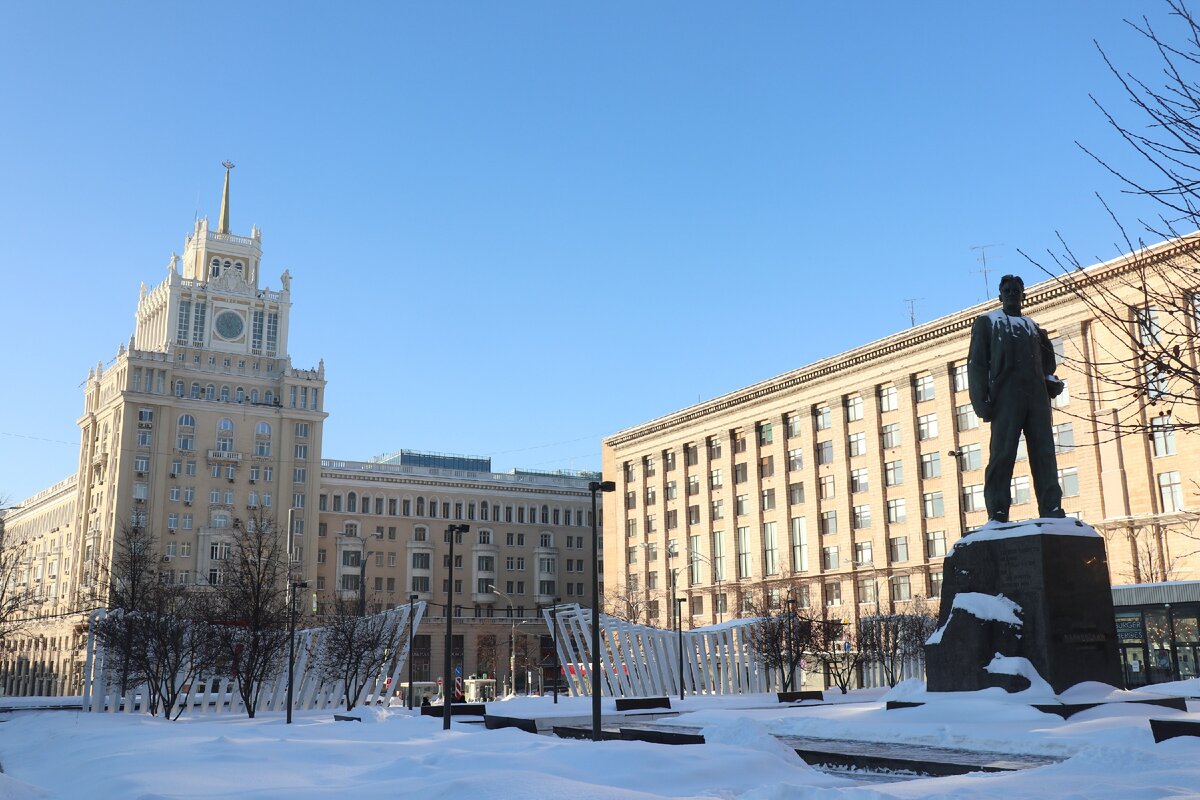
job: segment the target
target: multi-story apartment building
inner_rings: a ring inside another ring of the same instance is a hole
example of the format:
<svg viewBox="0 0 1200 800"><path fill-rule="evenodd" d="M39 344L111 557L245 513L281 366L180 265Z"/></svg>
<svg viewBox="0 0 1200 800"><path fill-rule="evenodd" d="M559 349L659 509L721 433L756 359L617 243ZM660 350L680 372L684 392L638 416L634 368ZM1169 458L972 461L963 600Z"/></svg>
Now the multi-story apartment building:
<svg viewBox="0 0 1200 800"><path fill-rule="evenodd" d="M982 495L990 429L974 415L967 393L966 358L973 319L997 306L995 301L968 309L613 434L603 442L603 473L618 485L604 500L607 593L660 625L670 621L671 597L686 598L684 619L697 626L744 614L762 599L777 607L789 599L846 620L906 603L919 595L940 598L943 556L958 538L987 521ZM1059 476L1066 510L1101 530L1107 537L1111 577L1117 583L1200 577L1192 531L1200 517L1183 481L1200 467L1200 444L1194 436L1175 436L1172 410L1145 393L1134 403L1113 391L1097 370L1140 370L1123 335L1056 279L1028 288L1026 311L1051 335L1068 389L1053 402ZM1196 286L1183 264L1200 249L1200 240L1174 241L1088 270L1088 278L1109 286L1132 321L1144 297L1129 276L1146 263L1181 267L1158 288L1178 295L1180 307L1194 308ZM1013 520L1037 515L1024 453L1012 480ZM1149 435L1113 429L1116 418L1138 421ZM1195 334L1197 317L1183 323Z"/></svg>
<svg viewBox="0 0 1200 800"><path fill-rule="evenodd" d="M6 542L19 548L23 560L16 581L35 590L27 626L4 643L0 658L0 693L53 694L77 692L84 616L105 594L115 543L124 528L148 529L154 537L162 581L195 587L220 586L233 541L246 521L270 516L283 536L291 519L295 568L323 602L358 596L362 580L371 610L407 603L412 593L431 604L425 623L436 627L448 603L468 620L458 660L468 674L507 664L505 644L518 633L537 636L537 606L574 601L591 604L590 508L586 474L492 473L489 461L406 452L368 463L322 460L325 389L324 366L296 368L288 352L291 275L285 271L276 290L263 283L261 233L231 234L228 167L218 226L199 218L185 240L182 257L171 256L163 282L139 293L134 334L110 363L92 368L85 383L77 473L0 514ZM417 645L426 672L440 677L441 638L426 629ZM450 568L443 533L449 522L471 526Z"/></svg>

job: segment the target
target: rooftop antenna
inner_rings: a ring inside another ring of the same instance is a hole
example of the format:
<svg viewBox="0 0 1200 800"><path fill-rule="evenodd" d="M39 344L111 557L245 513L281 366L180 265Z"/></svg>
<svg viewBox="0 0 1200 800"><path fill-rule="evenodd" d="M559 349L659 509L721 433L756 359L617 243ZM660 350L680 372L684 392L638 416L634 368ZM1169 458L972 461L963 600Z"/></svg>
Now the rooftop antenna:
<svg viewBox="0 0 1200 800"><path fill-rule="evenodd" d="M916 322L916 317L915 313L916 303L923 298L905 298L904 301L908 307L910 319L910 326L915 328Z"/></svg>
<svg viewBox="0 0 1200 800"><path fill-rule="evenodd" d="M981 268L975 272L982 274L985 285L985 291L991 293L992 287L989 277L990 271L987 262L987 249L993 247L1003 246L1002 242L998 244L989 244L973 246L969 249L979 251L979 256L978 260L981 264Z"/></svg>

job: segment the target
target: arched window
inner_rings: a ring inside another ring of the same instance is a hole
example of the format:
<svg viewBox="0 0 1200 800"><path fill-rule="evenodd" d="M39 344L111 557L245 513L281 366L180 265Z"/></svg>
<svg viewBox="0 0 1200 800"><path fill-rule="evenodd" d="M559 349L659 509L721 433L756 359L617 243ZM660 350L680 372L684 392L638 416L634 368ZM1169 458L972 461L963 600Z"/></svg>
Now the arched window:
<svg viewBox="0 0 1200 800"><path fill-rule="evenodd" d="M425 516L425 497L418 497L416 500L416 517Z"/></svg>
<svg viewBox="0 0 1200 800"><path fill-rule="evenodd" d="M232 266L230 261L229 260L225 260L222 265L225 270L227 270Z"/></svg>
<svg viewBox="0 0 1200 800"><path fill-rule="evenodd" d="M216 440L216 450L223 452L233 452L234 428L234 423L229 418L223 418L218 421Z"/></svg>
<svg viewBox="0 0 1200 800"><path fill-rule="evenodd" d="M230 387L227 385L222 385L220 392L220 398L222 402L230 402Z"/></svg>
<svg viewBox="0 0 1200 800"><path fill-rule="evenodd" d="M195 419L189 414L182 414L178 420L178 425L176 447L181 450L190 451L195 449L195 444L194 435Z"/></svg>
<svg viewBox="0 0 1200 800"><path fill-rule="evenodd" d="M485 502L480 504L480 517L481 521L489 521L489 504Z"/></svg>
<svg viewBox="0 0 1200 800"><path fill-rule="evenodd" d="M202 390L200 384L194 381L191 385L190 393L191 399L200 399Z"/></svg>
<svg viewBox="0 0 1200 800"><path fill-rule="evenodd" d="M213 258L211 264L211 276L214 278L219 276L221 267L220 264L220 260L217 258Z"/></svg>
<svg viewBox="0 0 1200 800"><path fill-rule="evenodd" d="M347 496L347 513L357 513L357 494L354 492L350 492Z"/></svg>
<svg viewBox="0 0 1200 800"><path fill-rule="evenodd" d="M273 405L274 401L274 396L272 390L267 390L265 393L264 400L267 405Z"/></svg>
<svg viewBox="0 0 1200 800"><path fill-rule="evenodd" d="M259 399L259 394L257 389L252 389L250 393L250 402L256 404L258 403Z"/></svg>
<svg viewBox="0 0 1200 800"><path fill-rule="evenodd" d="M229 514L225 512L214 512L211 517L210 524L212 528L226 529L231 527L231 522Z"/></svg>
<svg viewBox="0 0 1200 800"><path fill-rule="evenodd" d="M544 504L541 508L541 524L549 524L549 507Z"/></svg>
<svg viewBox="0 0 1200 800"><path fill-rule="evenodd" d="M180 428L190 428L194 429L195 425L195 420L193 416L189 414L184 414L179 417L178 424Z"/></svg>
<svg viewBox="0 0 1200 800"><path fill-rule="evenodd" d="M243 271L243 263L240 261L236 261L233 266L239 273Z"/></svg>
<svg viewBox="0 0 1200 800"><path fill-rule="evenodd" d="M215 399L216 395L216 390L214 384L208 384L205 388L205 399L210 401Z"/></svg>
<svg viewBox="0 0 1200 800"><path fill-rule="evenodd" d="M428 537L428 529L423 526L418 526L414 528L414 541L421 542L427 541Z"/></svg>
<svg viewBox="0 0 1200 800"><path fill-rule="evenodd" d="M181 380L177 380L174 384L174 393L175 397L181 398L184 396L185 386L184 382Z"/></svg>
<svg viewBox="0 0 1200 800"><path fill-rule="evenodd" d="M244 388L240 386L236 388L235 397L237 403L243 403L245 399L245 393Z"/></svg>
<svg viewBox="0 0 1200 800"><path fill-rule="evenodd" d="M256 434L260 436L271 437L271 428L270 424L264 421L259 421L256 426Z"/></svg>

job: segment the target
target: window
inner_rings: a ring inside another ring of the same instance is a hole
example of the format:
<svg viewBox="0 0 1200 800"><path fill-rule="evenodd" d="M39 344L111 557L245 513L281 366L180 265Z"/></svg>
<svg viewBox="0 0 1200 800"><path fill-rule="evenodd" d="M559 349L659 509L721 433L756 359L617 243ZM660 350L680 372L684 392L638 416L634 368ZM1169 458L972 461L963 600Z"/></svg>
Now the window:
<svg viewBox="0 0 1200 800"><path fill-rule="evenodd" d="M1077 468L1072 467L1058 470L1058 478L1064 497L1071 497L1078 496L1080 492Z"/></svg>
<svg viewBox="0 0 1200 800"><path fill-rule="evenodd" d="M685 464L687 466L695 466L698 462L698 446L694 444L685 444L684 448Z"/></svg>
<svg viewBox="0 0 1200 800"><path fill-rule="evenodd" d="M631 565L638 563L638 556L639 546L627 547L627 563Z"/></svg>
<svg viewBox="0 0 1200 800"><path fill-rule="evenodd" d="M1172 415L1162 415L1151 419L1151 426L1154 456L1159 457L1167 456L1176 454L1176 446L1173 419Z"/></svg>
<svg viewBox="0 0 1200 800"><path fill-rule="evenodd" d="M827 535L837 533L837 518L835 510L827 511L821 513L819 527L821 535Z"/></svg>
<svg viewBox="0 0 1200 800"><path fill-rule="evenodd" d="M869 473L867 469L863 468L859 468L851 471L851 476L850 481L852 493L869 491Z"/></svg>
<svg viewBox="0 0 1200 800"><path fill-rule="evenodd" d="M839 581L830 581L825 583L823 588L826 606L836 606L841 604L841 585Z"/></svg>
<svg viewBox="0 0 1200 800"><path fill-rule="evenodd" d="M889 524L896 524L906 522L906 502L905 498L894 498L887 501L887 517Z"/></svg>
<svg viewBox="0 0 1200 800"><path fill-rule="evenodd" d="M932 375L923 375L916 377L914 382L915 398L918 403L933 400L935 396L934 381Z"/></svg>
<svg viewBox="0 0 1200 800"><path fill-rule="evenodd" d="M826 465L833 463L833 448L832 441L824 441L816 443L816 461L818 465Z"/></svg>
<svg viewBox="0 0 1200 800"><path fill-rule="evenodd" d="M792 505L797 505L805 502L805 497L804 484L800 482L789 484L788 491L788 502Z"/></svg>
<svg viewBox="0 0 1200 800"><path fill-rule="evenodd" d="M865 433L860 432L849 435L848 440L848 452L851 457L864 455L866 452L866 442Z"/></svg>
<svg viewBox="0 0 1200 800"><path fill-rule="evenodd" d="M907 537L901 536L888 538L888 549L889 561L893 563L898 563L908 561L908 550Z"/></svg>
<svg viewBox="0 0 1200 800"><path fill-rule="evenodd" d="M942 557L946 555L946 531L929 531L926 535L928 554L929 557Z"/></svg>
<svg viewBox="0 0 1200 800"><path fill-rule="evenodd" d="M871 513L869 504L867 504L853 506L853 528L857 530L871 527Z"/></svg>
<svg viewBox="0 0 1200 800"><path fill-rule="evenodd" d="M802 418L800 414L794 413L788 413L785 418L786 422L787 437L792 438L800 436L802 427Z"/></svg>
<svg viewBox="0 0 1200 800"><path fill-rule="evenodd" d="M822 569L826 571L830 571L838 569L840 561L838 547L836 546L827 546L822 548Z"/></svg>
<svg viewBox="0 0 1200 800"><path fill-rule="evenodd" d="M742 494L735 497L735 515L739 516L744 515L749 513L749 494Z"/></svg>
<svg viewBox="0 0 1200 800"><path fill-rule="evenodd" d="M936 452L921 455L921 477L924 479L930 479L940 477L941 473L940 460L940 453Z"/></svg>
<svg viewBox="0 0 1200 800"><path fill-rule="evenodd" d="M775 489L769 489L763 490L761 494L761 511L767 511L775 509Z"/></svg>
<svg viewBox="0 0 1200 800"><path fill-rule="evenodd" d="M876 579L873 577L860 577L856 581L858 600L859 604L872 604L876 602Z"/></svg>
<svg viewBox="0 0 1200 800"><path fill-rule="evenodd" d="M824 500L833 499L836 495L836 484L835 477L831 475L823 476L819 479L819 499Z"/></svg>
<svg viewBox="0 0 1200 800"><path fill-rule="evenodd" d="M678 511L674 509L671 509L666 512L666 529L671 530L678 528Z"/></svg>
<svg viewBox="0 0 1200 800"><path fill-rule="evenodd" d="M723 485L723 478L721 469L718 468L710 470L710 488L715 489L720 489Z"/></svg>
<svg viewBox="0 0 1200 800"><path fill-rule="evenodd" d="M960 447L958 452L959 468L963 471L970 471L982 468L982 453L980 444L971 444Z"/></svg>
<svg viewBox="0 0 1200 800"><path fill-rule="evenodd" d="M687 491L688 496L699 494L699 481L698 476L688 476Z"/></svg>
<svg viewBox="0 0 1200 800"><path fill-rule="evenodd" d="M677 482L673 480L667 483L665 489L665 498L667 501L677 499L678 494L677 491Z"/></svg>
<svg viewBox="0 0 1200 800"><path fill-rule="evenodd" d="M759 476L763 478L773 477L774 472L774 456L764 456L759 459Z"/></svg>
<svg viewBox="0 0 1200 800"><path fill-rule="evenodd" d="M637 492L632 490L625 493L625 506L627 510L632 510L637 508Z"/></svg>
<svg viewBox="0 0 1200 800"><path fill-rule="evenodd" d="M723 532L719 531L715 531L712 535L712 565L714 581L722 581L726 579L725 558L725 550L724 545Z"/></svg>
<svg viewBox="0 0 1200 800"><path fill-rule="evenodd" d="M831 408L827 406L815 407L813 412L816 430L819 431L826 430L832 427L832 417Z"/></svg>
<svg viewBox="0 0 1200 800"><path fill-rule="evenodd" d="M899 575L891 577L890 582L892 600L898 602L905 602L912 599L910 575Z"/></svg>
<svg viewBox="0 0 1200 800"><path fill-rule="evenodd" d="M231 419L225 418L221 418L217 424L216 445L216 450L223 452L231 452L233 449L234 425Z"/></svg>
<svg viewBox="0 0 1200 800"><path fill-rule="evenodd" d="M957 430L961 432L978 428L980 424L979 418L975 413L972 404L965 404L956 407L955 416Z"/></svg>
<svg viewBox="0 0 1200 800"><path fill-rule="evenodd" d="M962 496L963 510L967 512L973 512L985 510L985 505L983 487L982 483L963 487ZM930 516L927 512L927 517Z"/></svg>
<svg viewBox="0 0 1200 800"><path fill-rule="evenodd" d="M692 505L688 507L688 523L691 525L695 525L700 523L700 509L699 505Z"/></svg>
<svg viewBox="0 0 1200 800"><path fill-rule="evenodd" d="M1159 309L1153 306L1142 308L1134 309L1139 340L1143 345L1151 346L1160 342L1162 329L1159 319Z"/></svg>
<svg viewBox="0 0 1200 800"><path fill-rule="evenodd" d="M918 440L925 441L938 437L938 426L936 412L931 414L923 415L918 417Z"/></svg>
<svg viewBox="0 0 1200 800"><path fill-rule="evenodd" d="M1071 421L1053 426L1053 437L1056 453L1066 453L1074 448L1073 428Z"/></svg>
<svg viewBox="0 0 1200 800"><path fill-rule="evenodd" d="M723 499L713 500L711 506L711 519L716 520L723 518Z"/></svg>
<svg viewBox="0 0 1200 800"><path fill-rule="evenodd" d="M803 466L803 452L801 448L797 447L789 450L787 454L788 471L802 470Z"/></svg>
<svg viewBox="0 0 1200 800"><path fill-rule="evenodd" d="M790 529L792 560L792 570L798 572L808 571L807 530L805 517L793 517L790 521Z"/></svg>
<svg viewBox="0 0 1200 800"><path fill-rule="evenodd" d="M1030 480L1028 476L1017 476L1012 479L1010 483L1010 493L1013 504L1018 504L1029 503L1031 499L1031 495Z"/></svg>
<svg viewBox="0 0 1200 800"><path fill-rule="evenodd" d="M776 522L765 522L762 527L762 537L764 552L764 574L769 575L776 575L780 572L778 549L776 534Z"/></svg>
<svg viewBox="0 0 1200 800"><path fill-rule="evenodd" d="M898 393L895 385L887 385L879 388L879 402L881 412L895 411L898 407Z"/></svg>
<svg viewBox="0 0 1200 800"><path fill-rule="evenodd" d="M430 553L426 552L414 552L412 555L412 568L426 570L431 568L431 562Z"/></svg>
<svg viewBox="0 0 1200 800"><path fill-rule="evenodd" d="M1067 380L1060 378L1062 384L1062 388L1059 394L1050 401L1053 408L1061 408L1067 406L1070 401L1070 388Z"/></svg>
<svg viewBox="0 0 1200 800"><path fill-rule="evenodd" d="M883 426L881 433L882 446L886 449L892 449L900 446L900 427L898 423L892 423L887 425Z"/></svg>
<svg viewBox="0 0 1200 800"><path fill-rule="evenodd" d="M926 519L936 518L944 516L944 505L942 492L938 491L936 492L925 493L923 497L924 515Z"/></svg>
<svg viewBox="0 0 1200 800"><path fill-rule="evenodd" d="M953 384L955 392L966 391L968 388L968 364L960 364L953 367Z"/></svg>
<svg viewBox="0 0 1200 800"><path fill-rule="evenodd" d="M890 461L885 463L885 485L891 487L903 484L903 465L900 460Z"/></svg>
<svg viewBox="0 0 1200 800"><path fill-rule="evenodd" d="M647 485L645 492L646 497L645 501L647 505L653 505L656 501L656 488L652 485Z"/></svg>
<svg viewBox="0 0 1200 800"><path fill-rule="evenodd" d="M1167 513L1184 510L1184 501L1180 474L1177 470L1158 474L1158 482L1163 512Z"/></svg>
<svg viewBox="0 0 1200 800"><path fill-rule="evenodd" d="M760 446L765 446L773 443L773 425L768 422L763 422L758 425L758 441Z"/></svg>
<svg viewBox="0 0 1200 800"><path fill-rule="evenodd" d="M863 398L858 395L850 396L845 399L845 407L846 417L848 421L858 421L863 419L864 413L864 407Z"/></svg>
<svg viewBox="0 0 1200 800"><path fill-rule="evenodd" d="M646 456L643 460L643 468L644 474L648 477L656 474L656 464L654 456Z"/></svg>
<svg viewBox="0 0 1200 800"><path fill-rule="evenodd" d="M668 472L673 471L676 467L676 454L672 451L664 451L663 456L664 470Z"/></svg>
<svg viewBox="0 0 1200 800"><path fill-rule="evenodd" d="M942 589L943 575L941 571L929 572L929 587L930 597L936 598L940 598Z"/></svg>
<svg viewBox="0 0 1200 800"><path fill-rule="evenodd" d="M722 453L722 445L719 437L715 436L707 437L706 443L709 461L721 458Z"/></svg>
<svg viewBox="0 0 1200 800"><path fill-rule="evenodd" d="M749 527L738 527L736 535L738 578L743 579L751 576L751 565L749 545Z"/></svg>

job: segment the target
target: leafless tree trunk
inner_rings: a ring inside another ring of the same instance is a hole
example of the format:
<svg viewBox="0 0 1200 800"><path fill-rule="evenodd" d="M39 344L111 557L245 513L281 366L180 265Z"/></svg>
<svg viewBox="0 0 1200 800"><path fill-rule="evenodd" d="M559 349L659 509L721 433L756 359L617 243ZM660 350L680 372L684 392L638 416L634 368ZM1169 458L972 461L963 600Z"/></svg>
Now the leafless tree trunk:
<svg viewBox="0 0 1200 800"><path fill-rule="evenodd" d="M33 597L29 587L28 572L28 549L25 542L19 541L6 530L4 518L0 515L0 648L6 639L21 631L27 623ZM0 505L5 505L7 501L0 497Z"/></svg>
<svg viewBox="0 0 1200 800"><path fill-rule="evenodd" d="M841 620L829 618L827 610L822 609L820 618L814 619L812 649L814 658L824 666L832 682L845 694L854 680L865 657L857 643L853 626L843 624Z"/></svg>
<svg viewBox="0 0 1200 800"><path fill-rule="evenodd" d="M801 615L793 608L778 609L771 607L766 595L761 595L755 602L758 619L751 630L751 638L755 652L760 662L767 668L779 670L782 691L791 691L797 671L813 647L814 621Z"/></svg>
<svg viewBox="0 0 1200 800"><path fill-rule="evenodd" d="M359 617L357 602L338 598L331 605L332 614L325 620L316 657L317 669L324 680L342 681L344 686L343 694L346 710L352 710L358 703L368 683L379 675L387 665L394 662L407 629L385 614Z"/></svg>

